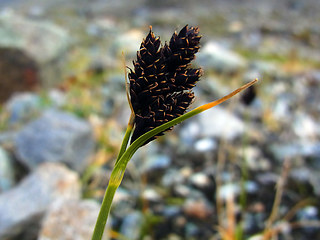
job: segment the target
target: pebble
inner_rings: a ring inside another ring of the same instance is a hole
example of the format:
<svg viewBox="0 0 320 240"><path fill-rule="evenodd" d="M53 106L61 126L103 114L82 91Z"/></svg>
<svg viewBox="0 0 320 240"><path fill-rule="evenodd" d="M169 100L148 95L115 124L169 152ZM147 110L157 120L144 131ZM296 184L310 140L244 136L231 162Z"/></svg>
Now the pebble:
<svg viewBox="0 0 320 240"><path fill-rule="evenodd" d="M294 132L298 137L302 139L309 140L315 139L320 136L320 130L319 123L314 119L306 113L300 112L295 115L294 120L292 124L292 127Z"/></svg>
<svg viewBox="0 0 320 240"><path fill-rule="evenodd" d="M194 218L203 220L207 218L213 214L213 209L210 204L203 199L196 199L198 200L192 199L187 199L183 205L183 210L186 215Z"/></svg>
<svg viewBox="0 0 320 240"><path fill-rule="evenodd" d="M15 176L14 168L12 160L9 156L7 152L1 147L0 148L0 193L9 190L15 183L14 174Z"/></svg>
<svg viewBox="0 0 320 240"><path fill-rule="evenodd" d="M16 47L25 50L29 55L33 57L39 62L48 62L53 60L63 53L71 43L70 34L63 28L53 23L46 21L33 21L21 15L14 11L7 11L0 15L1 29L2 29L0 37L0 45L10 47ZM37 44L31 44L35 38L37 40Z"/></svg>
<svg viewBox="0 0 320 240"><path fill-rule="evenodd" d="M204 137L214 137L224 139L231 141L243 134L245 129L245 125L243 121L239 118L229 111L221 107L217 106L209 110L200 114L199 118L199 122L201 127L200 134Z"/></svg>
<svg viewBox="0 0 320 240"><path fill-rule="evenodd" d="M92 235L98 214L99 214L100 206L98 203L92 200L61 200L53 203L49 208L42 222L42 226L39 235L37 239L40 240L58 239L63 240L71 239L84 240L90 239ZM106 230L102 239L105 240L109 239L108 234L109 224L107 224Z"/></svg>
<svg viewBox="0 0 320 240"><path fill-rule="evenodd" d="M9 113L9 121L11 124L14 123L26 121L41 110L41 103L40 98L38 95L31 93L19 93L10 98L6 105L6 109Z"/></svg>
<svg viewBox="0 0 320 240"><path fill-rule="evenodd" d="M155 189L151 188L148 188L144 189L141 195L142 195L142 199L144 200L156 202L160 201L162 198L161 196Z"/></svg>
<svg viewBox="0 0 320 240"><path fill-rule="evenodd" d="M79 199L81 192L78 174L57 163L44 163L37 168L34 172L25 178L15 187L1 194L0 195L0 239L5 239L21 233L31 224L39 223L40 220L53 202L64 199L70 200L75 199Z"/></svg>
<svg viewBox="0 0 320 240"><path fill-rule="evenodd" d="M211 181L207 175L203 173L199 172L200 173L196 173L191 176L189 180L190 180L191 183L197 187L202 188L209 186L211 183Z"/></svg>
<svg viewBox="0 0 320 240"><path fill-rule="evenodd" d="M201 66L205 69L213 69L219 72L229 73L236 72L246 67L247 63L246 60L236 53L232 51L225 48L214 41L210 41L205 44L197 55L196 63Z"/></svg>
<svg viewBox="0 0 320 240"><path fill-rule="evenodd" d="M181 173L181 172L174 168L169 168L171 169L168 169L162 178L162 185L166 187L170 187L174 185L182 184L185 180L185 178Z"/></svg>
<svg viewBox="0 0 320 240"><path fill-rule="evenodd" d="M142 167L142 172L147 173L153 172L156 171L163 169L166 169L171 164L171 160L169 156L165 155L157 154L156 155L148 156Z"/></svg>
<svg viewBox="0 0 320 240"><path fill-rule="evenodd" d="M92 128L89 123L69 113L53 110L48 110L39 118L28 124L17 134L15 143L18 160L31 169L35 169L41 162L59 162L67 164L72 168L80 172L86 168L89 162L89 158L92 154L94 145L92 132Z"/></svg>
<svg viewBox="0 0 320 240"><path fill-rule="evenodd" d="M204 138L195 142L195 150L197 150L199 152L207 152L212 151L217 149L217 143L214 139L210 138Z"/></svg>
<svg viewBox="0 0 320 240"><path fill-rule="evenodd" d="M140 235L140 230L143 223L143 218L144 220L142 213L139 211L134 211L128 214L127 214L123 220L120 230L120 233L125 237L129 239L138 239Z"/></svg>

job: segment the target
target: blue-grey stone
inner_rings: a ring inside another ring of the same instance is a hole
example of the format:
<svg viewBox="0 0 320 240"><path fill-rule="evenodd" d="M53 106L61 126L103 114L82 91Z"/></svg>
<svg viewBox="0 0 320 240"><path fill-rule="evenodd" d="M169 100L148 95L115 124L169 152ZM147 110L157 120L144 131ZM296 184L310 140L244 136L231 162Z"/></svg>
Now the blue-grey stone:
<svg viewBox="0 0 320 240"><path fill-rule="evenodd" d="M15 182L14 177L14 169L13 164L7 153L4 149L0 147L0 193L5 191L9 189L13 186Z"/></svg>
<svg viewBox="0 0 320 240"><path fill-rule="evenodd" d="M282 161L287 158L295 157L300 156L305 157L309 157L320 158L320 142L299 141L294 141L296 142L281 144L283 143L276 143L272 144L269 148L276 160L281 161Z"/></svg>
<svg viewBox="0 0 320 240"><path fill-rule="evenodd" d="M197 63L204 68L213 69L217 71L226 72L235 72L240 70L246 67L248 65L247 64L246 60L236 53L231 51L227 49L215 42L211 41L211 42L206 43L202 49L198 54L196 60Z"/></svg>
<svg viewBox="0 0 320 240"><path fill-rule="evenodd" d="M143 217L142 213L138 211L134 211L126 215L126 216L124 219L120 229L120 233L124 236L129 239L139 239L140 234L140 230L143 223Z"/></svg>
<svg viewBox="0 0 320 240"><path fill-rule="evenodd" d="M0 194L0 239L6 239L21 233L23 231L31 224L35 224L39 223L42 217L50 205L51 204L56 201L66 199L80 199L80 184L78 174L68 169L63 165L55 163L46 163L41 165L38 169L24 179L15 187L10 190Z"/></svg>
<svg viewBox="0 0 320 240"><path fill-rule="evenodd" d="M185 177L181 174L181 172L174 168L169 168L171 169L168 169L162 178L161 182L163 186L167 187L171 187L175 185L180 185L185 181Z"/></svg>
<svg viewBox="0 0 320 240"><path fill-rule="evenodd" d="M10 47L23 49L29 55L34 58L40 63L52 61L65 52L70 45L71 41L71 35L63 28L53 23L46 21L37 21L24 17L17 12L13 11L4 11L0 16L0 45ZM30 44L32 41L33 43L36 38L36 44Z"/></svg>
<svg viewBox="0 0 320 240"><path fill-rule="evenodd" d="M201 137L215 137L224 139L232 141L234 139L240 136L244 133L245 127L243 120L239 118L231 112L221 107L217 106L216 107L199 115L199 121L201 128L200 133Z"/></svg>
<svg viewBox="0 0 320 240"><path fill-rule="evenodd" d="M37 240L59 239L69 239L86 240L91 239L97 217L99 212L100 206L96 201L90 200L71 200L67 199L62 201L57 201L50 206L41 225L41 229ZM106 232L104 235L108 235ZM102 238L105 240L107 238ZM110 226L107 227L110 229Z"/></svg>
<svg viewBox="0 0 320 240"><path fill-rule="evenodd" d="M217 149L217 143L214 139L210 138L202 138L195 142L195 149L200 152L207 152L212 151Z"/></svg>
<svg viewBox="0 0 320 240"><path fill-rule="evenodd" d="M251 69L257 70L260 74L266 74L270 75L275 76L279 75L279 67L275 64L270 62L264 61L260 61L254 60L250 65Z"/></svg>
<svg viewBox="0 0 320 240"><path fill-rule="evenodd" d="M165 155L156 154L149 157L148 157L146 161L142 167L142 171L146 173L146 172L150 172L158 170L165 169L171 164L171 160L169 156Z"/></svg>
<svg viewBox="0 0 320 240"><path fill-rule="evenodd" d="M26 120L39 111L41 107L41 103L40 98L38 95L31 93L21 93L14 96L10 99L6 105L6 109L9 113L9 122L12 123L20 122L24 120Z"/></svg>
<svg viewBox="0 0 320 240"><path fill-rule="evenodd" d="M17 158L30 169L33 169L43 162L61 162L66 164L78 171L83 171L89 162L89 158L93 151L94 143L92 133L92 129L89 123L71 114L54 110L48 110L41 117L27 125L17 134L15 142Z"/></svg>

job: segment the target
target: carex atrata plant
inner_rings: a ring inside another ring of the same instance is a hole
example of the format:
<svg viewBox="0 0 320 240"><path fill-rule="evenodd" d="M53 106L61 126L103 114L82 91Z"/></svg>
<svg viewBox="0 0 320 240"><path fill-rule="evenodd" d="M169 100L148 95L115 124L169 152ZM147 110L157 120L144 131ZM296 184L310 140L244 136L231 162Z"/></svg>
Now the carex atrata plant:
<svg viewBox="0 0 320 240"><path fill-rule="evenodd" d="M189 27L187 24L179 33L175 32L171 38L169 44L165 43L162 47L160 38L155 36L151 27L148 35L141 43L140 49L137 53L137 59L133 62L133 66L128 75L130 81L126 83L128 100L131 110L131 114L125 135L113 170L108 185L102 204L92 238L94 240L101 240L114 195L122 180L127 164L137 149L153 140L167 131L172 129L173 126L199 113L211 108L221 103L250 86L254 84L257 80L255 80L239 88L228 95L220 99L201 106L193 110L185 113L195 98L192 90L195 86L202 73L201 69L192 67L190 63L194 58L200 47L200 38L198 27Z"/></svg>

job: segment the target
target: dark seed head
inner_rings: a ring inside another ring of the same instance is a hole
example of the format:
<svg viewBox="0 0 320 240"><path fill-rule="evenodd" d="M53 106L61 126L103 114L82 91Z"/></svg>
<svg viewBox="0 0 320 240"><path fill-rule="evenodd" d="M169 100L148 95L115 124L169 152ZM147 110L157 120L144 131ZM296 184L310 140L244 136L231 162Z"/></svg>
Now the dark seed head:
<svg viewBox="0 0 320 240"><path fill-rule="evenodd" d="M155 36L151 29L146 38L141 43L140 49L137 53L137 60L133 62L134 69L128 74L130 82L130 92L131 102L135 115L135 128L131 139L131 143L145 133L153 129L184 114L192 102L194 97L192 90L201 75L201 69L194 69L188 66L194 58L199 49L199 43L201 36L199 36L198 28L188 27L187 25L178 33L174 33L169 43L161 47L161 43L159 38ZM145 142L147 143L164 133L163 132Z"/></svg>

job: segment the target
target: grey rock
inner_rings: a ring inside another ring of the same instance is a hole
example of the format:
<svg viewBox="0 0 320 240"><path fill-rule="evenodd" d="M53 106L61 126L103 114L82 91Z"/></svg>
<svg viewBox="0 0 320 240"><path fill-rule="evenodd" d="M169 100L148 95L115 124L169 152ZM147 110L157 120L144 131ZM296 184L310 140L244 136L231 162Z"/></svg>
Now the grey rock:
<svg viewBox="0 0 320 240"><path fill-rule="evenodd" d="M172 187L174 185L178 185L182 184L185 180L185 178L181 173L181 172L174 168L169 168L171 169L168 169L162 178L162 185L168 187Z"/></svg>
<svg viewBox="0 0 320 240"><path fill-rule="evenodd" d="M67 98L66 94L62 91L55 89L53 89L49 91L48 96L50 100L51 105L55 107L60 107L65 105L66 103Z"/></svg>
<svg viewBox="0 0 320 240"><path fill-rule="evenodd" d="M190 182L195 186L201 188L209 186L211 183L211 181L209 177L205 174L201 172L193 174L190 178Z"/></svg>
<svg viewBox="0 0 320 240"><path fill-rule="evenodd" d="M195 142L195 146L194 144L195 150L197 150L199 152L205 152L212 151L217 149L217 143L214 139L210 138L202 138Z"/></svg>
<svg viewBox="0 0 320 240"><path fill-rule="evenodd" d="M218 197L226 201L232 197L238 197L241 192L241 187L239 183L229 183L222 185L219 190ZM248 193L254 193L258 191L258 184L254 182L250 181L246 181L244 184L244 190Z"/></svg>
<svg viewBox="0 0 320 240"><path fill-rule="evenodd" d="M87 165L94 146L91 127L87 122L76 117L68 113L52 110L48 110L41 117L24 127L17 135L15 143L16 147L16 152L19 160L24 164L31 169L33 169L43 162L61 162L65 163L77 171L83 171Z"/></svg>
<svg viewBox="0 0 320 240"><path fill-rule="evenodd" d="M245 161L248 168L255 171L262 170L266 171L271 169L271 165L270 161L267 160L269 159L264 158L260 148L253 146L247 146L240 149L239 150L239 156L243 157Z"/></svg>
<svg viewBox="0 0 320 240"><path fill-rule="evenodd" d="M186 215L192 217L203 220L207 218L213 214L213 209L210 203L203 199L196 199L188 198L183 205L183 210Z"/></svg>
<svg viewBox="0 0 320 240"><path fill-rule="evenodd" d="M298 168L297 168L290 170L290 177L295 181L299 183L304 183L309 181L310 177L311 175L312 177L312 172L306 167L300 167Z"/></svg>
<svg viewBox="0 0 320 240"><path fill-rule="evenodd" d="M41 19L42 20L28 18L21 15L17 12L8 9L0 14L0 46L9 48L20 49L40 65L40 77L42 86L54 86L62 77L62 69L65 68L67 59L66 58L68 48L72 45L73 39L67 30L47 20Z"/></svg>
<svg viewBox="0 0 320 240"><path fill-rule="evenodd" d="M201 128L200 132L203 137L214 137L221 138L229 140L232 140L242 135L244 131L244 122L233 114L227 110L221 107L217 106L216 107L199 115L199 121Z"/></svg>
<svg viewBox="0 0 320 240"><path fill-rule="evenodd" d="M23 50L39 62L47 62L56 58L66 50L70 43L70 36L67 31L52 23L45 21L38 21L25 18L21 16L16 12L8 10L0 14L0 45L2 46L18 48Z"/></svg>
<svg viewBox="0 0 320 240"><path fill-rule="evenodd" d="M302 139L309 140L315 139L320 136L320 130L319 123L312 117L307 114L302 112L301 112L296 113L296 114L292 125L294 133L300 138Z"/></svg>
<svg viewBox="0 0 320 240"><path fill-rule="evenodd" d="M314 206L306 206L298 211L297 216L299 220L318 220L319 216L318 209Z"/></svg>
<svg viewBox="0 0 320 240"><path fill-rule="evenodd" d="M222 84L222 82L219 78L211 76L203 76L199 82L197 84L197 88L199 88L205 93L212 97L213 96L222 97L226 95L232 91L232 88L231 88L225 84ZM251 80L257 77L256 74L254 78L251 78Z"/></svg>
<svg viewBox="0 0 320 240"><path fill-rule="evenodd" d="M176 216L180 213L181 210L179 206L178 206L172 205L174 206L165 206L165 208L163 210L163 215L166 217L172 218Z"/></svg>
<svg viewBox="0 0 320 240"><path fill-rule="evenodd" d="M320 142L302 141L294 141L296 142L288 143L276 143L269 145L269 149L273 155L278 161L282 161L287 158L302 156L303 157L312 157L319 158L320 156Z"/></svg>
<svg viewBox="0 0 320 240"><path fill-rule="evenodd" d="M135 211L126 215L126 216L124 219L120 229L120 233L124 236L129 239L139 239L140 234L140 230L143 223L143 216L141 212L139 211Z"/></svg>
<svg viewBox="0 0 320 240"><path fill-rule="evenodd" d="M99 212L100 206L97 202L90 200L63 200L61 201L57 201L51 205L44 218L42 222L42 227L37 240L45 240L54 239L65 240L69 239L86 240L91 238L94 228L97 217ZM103 238L104 240L108 239L107 235L109 234L105 233Z"/></svg>
<svg viewBox="0 0 320 240"><path fill-rule="evenodd" d="M286 122L290 121L290 117L292 116L291 109L292 102L287 98L283 96L280 96L275 99L274 104L272 108L272 112L274 117L280 122Z"/></svg>
<svg viewBox="0 0 320 240"><path fill-rule="evenodd" d="M280 74L280 71L276 64L270 62L264 61L259 61L255 60L250 64L250 68L255 70L259 72L259 73L263 75L265 74L273 76L276 76Z"/></svg>
<svg viewBox="0 0 320 240"><path fill-rule="evenodd" d="M142 199L148 201L158 202L159 201L163 198L161 196L155 189L151 188L148 188L144 189L141 195L142 195Z"/></svg>
<svg viewBox="0 0 320 240"><path fill-rule="evenodd" d="M315 222L319 221L319 213L317 207L313 206L307 206L298 210L297 214L297 218L302 222L307 221L315 221ZM318 232L319 234L319 227L315 226L312 226L310 223L310 226L306 226L304 229L309 236L313 236L317 235Z"/></svg>
<svg viewBox="0 0 320 240"><path fill-rule="evenodd" d="M156 154L156 155L149 156L142 167L142 171L145 173L149 173L155 171L163 169L166 169L169 165L170 167L171 160L169 156L165 155Z"/></svg>
<svg viewBox="0 0 320 240"><path fill-rule="evenodd" d="M31 117L38 112L41 108L41 102L39 96L35 94L29 93L22 93L14 95L12 98L10 98L7 104L6 105L6 109L9 113L9 121L10 123L14 123L24 121Z"/></svg>
<svg viewBox="0 0 320 240"><path fill-rule="evenodd" d="M57 163L46 163L38 167L37 170L30 175L23 179L21 183L14 188L1 194L0 197L0 239L17 235L26 230L30 224L40 221L50 204L60 199L80 199L80 189L79 178L76 173Z"/></svg>
<svg viewBox="0 0 320 240"><path fill-rule="evenodd" d="M144 35L145 34L138 30L132 30L127 32L116 37L112 44L110 48L113 55L120 56L121 56L122 51L126 53L126 58L130 59L134 59L136 56L137 51L139 47L144 36Z"/></svg>
<svg viewBox="0 0 320 240"><path fill-rule="evenodd" d="M292 180L296 182L296 184L298 184L302 186L305 186L305 184L310 184L313 188L313 192L318 196L320 196L320 177L318 173L319 172L318 168L310 167L303 167L305 166L297 168L291 170L290 172L290 176Z"/></svg>
<svg viewBox="0 0 320 240"><path fill-rule="evenodd" d="M196 147L198 150L203 150L203 147L209 151L209 148L213 150L216 148L216 144L214 140L210 140L210 138L220 138L225 139L231 141L236 138L242 135L244 132L245 125L242 119L239 118L232 113L221 107L217 106L199 115L197 121L190 121L190 123L186 123L181 129L180 134L181 141L187 145ZM196 142L199 138L207 140L198 140L201 142ZM206 147L202 144L206 143Z"/></svg>
<svg viewBox="0 0 320 240"><path fill-rule="evenodd" d="M218 196L220 199L225 200L232 198L230 197L235 197L239 195L241 190L241 189L239 185L235 183L228 183L221 186L220 185Z"/></svg>
<svg viewBox="0 0 320 240"><path fill-rule="evenodd" d="M12 146L15 140L17 133L14 131L8 131L4 132L0 132L0 144L4 146L4 145L11 146Z"/></svg>
<svg viewBox="0 0 320 240"><path fill-rule="evenodd" d="M318 70L313 71L311 72L309 77L311 81L315 81L316 83L320 83L320 71Z"/></svg>
<svg viewBox="0 0 320 240"><path fill-rule="evenodd" d="M198 236L196 235L201 234L202 231L201 230L196 224L189 222L190 223L186 223L185 227L187 236Z"/></svg>
<svg viewBox="0 0 320 240"><path fill-rule="evenodd" d="M175 194L182 197L186 197L190 196L191 192L192 194L192 189L188 186L181 184L177 185L174 185L174 189L173 189Z"/></svg>
<svg viewBox="0 0 320 240"><path fill-rule="evenodd" d="M13 186L15 182L14 175L14 169L13 164L7 153L4 149L0 147L0 193L5 191L9 189Z"/></svg>
<svg viewBox="0 0 320 240"><path fill-rule="evenodd" d="M247 63L246 60L236 53L231 51L227 49L215 42L212 41L205 44L200 52L198 53L196 61L198 65L202 66L203 68L214 69L218 71L229 73L230 72L236 72L246 67Z"/></svg>
<svg viewBox="0 0 320 240"><path fill-rule="evenodd" d="M113 205L116 205L122 202L125 202L129 201L131 197L130 192L125 189L126 188L119 187L117 190L113 200Z"/></svg>
<svg viewBox="0 0 320 240"><path fill-rule="evenodd" d="M193 146L197 138L199 138L199 137L201 133L201 128L199 122L195 121L192 119L190 119L189 123L188 121L180 128L179 135L181 143L182 143L188 146L189 147Z"/></svg>
<svg viewBox="0 0 320 240"><path fill-rule="evenodd" d="M266 173L262 173L257 176L257 181L258 183L266 186L267 185L275 185L277 182L279 178L279 175L276 174L271 172L264 172Z"/></svg>

